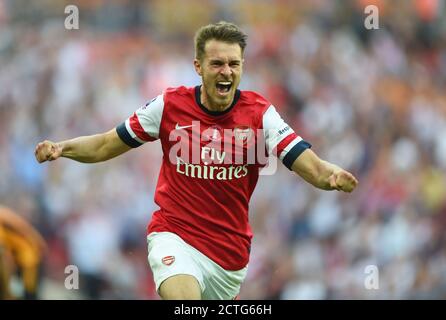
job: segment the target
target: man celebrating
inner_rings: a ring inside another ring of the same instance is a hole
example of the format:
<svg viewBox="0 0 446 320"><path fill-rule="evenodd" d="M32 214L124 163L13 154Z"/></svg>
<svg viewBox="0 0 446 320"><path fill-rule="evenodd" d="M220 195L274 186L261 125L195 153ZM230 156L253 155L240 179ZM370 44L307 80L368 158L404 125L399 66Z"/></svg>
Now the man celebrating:
<svg viewBox="0 0 446 320"><path fill-rule="evenodd" d="M248 219L248 204L258 179L260 169L266 165L261 153L274 154L289 168L317 188L350 192L355 188L358 182L352 174L319 158L311 149L311 145L294 132L283 120L270 102L254 91L238 91L243 69L243 57L247 37L235 24L224 22L203 26L195 35L195 69L202 79L202 84L193 88L180 87L168 89L138 110L122 124L105 133L77 138L56 143L49 141L40 142L34 151L38 162L51 161L63 157L89 163L108 160L149 141L160 139L163 152L163 160L156 191L155 201L161 209L154 213L148 228L148 258L158 292L163 299L232 299L237 296L247 271L252 234Z"/></svg>

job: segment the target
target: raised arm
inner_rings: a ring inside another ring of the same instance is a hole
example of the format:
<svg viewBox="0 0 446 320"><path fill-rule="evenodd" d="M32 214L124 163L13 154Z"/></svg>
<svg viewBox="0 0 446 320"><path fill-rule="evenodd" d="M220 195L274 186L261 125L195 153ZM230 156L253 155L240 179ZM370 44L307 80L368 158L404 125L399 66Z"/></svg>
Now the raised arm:
<svg viewBox="0 0 446 320"><path fill-rule="evenodd" d="M337 190L347 192L352 192L358 183L357 179L349 172L335 165L321 159L310 149L306 149L294 162L291 169L309 183L318 188L325 190Z"/></svg>
<svg viewBox="0 0 446 320"><path fill-rule="evenodd" d="M115 128L107 132L95 135L78 137L73 139L55 143L51 141L46 140L38 144L35 149L35 157L39 163L56 160L60 157L66 157L80 162L91 163L105 161L115 157L131 149L128 145L124 143L118 135Z"/></svg>

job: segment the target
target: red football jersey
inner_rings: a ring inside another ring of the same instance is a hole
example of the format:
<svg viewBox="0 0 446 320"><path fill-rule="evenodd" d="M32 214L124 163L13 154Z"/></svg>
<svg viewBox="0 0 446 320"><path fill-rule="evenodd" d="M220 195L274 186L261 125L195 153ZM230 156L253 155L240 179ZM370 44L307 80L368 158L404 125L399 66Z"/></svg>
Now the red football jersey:
<svg viewBox="0 0 446 320"><path fill-rule="evenodd" d="M148 233L166 231L174 233L227 270L240 270L248 264L252 233L249 223L248 213L249 201L258 180L260 169L266 165L267 155L274 154L289 168L297 157L307 148L312 146L299 136L284 122L271 103L255 92L237 90L233 103L228 109L222 112L214 112L205 108L200 102L200 86L193 88L180 87L167 89L164 93L136 111L131 117L117 127L117 133L124 142L134 148L148 141L160 139L163 152L163 160L156 189L155 200L160 209L153 214L152 220L148 226Z"/></svg>

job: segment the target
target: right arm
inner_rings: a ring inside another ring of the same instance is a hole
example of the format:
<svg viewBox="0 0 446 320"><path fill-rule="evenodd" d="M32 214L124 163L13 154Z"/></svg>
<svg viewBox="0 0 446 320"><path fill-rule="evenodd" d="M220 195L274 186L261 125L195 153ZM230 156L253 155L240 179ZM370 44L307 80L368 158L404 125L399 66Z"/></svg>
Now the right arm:
<svg viewBox="0 0 446 320"><path fill-rule="evenodd" d="M118 135L115 128L107 132L100 134L79 137L69 140L62 141L57 143L46 140L38 144L35 149L35 157L39 163L56 160L60 157L66 157L80 162L89 163L99 162L108 160L128 151L132 148L124 143Z"/></svg>
<svg viewBox="0 0 446 320"><path fill-rule="evenodd" d="M51 141L46 140L38 144L35 149L35 154L36 158L39 163L56 160L60 157L66 157L80 162L89 163L99 162L108 160L139 146L146 142L158 139L164 106L164 95L159 95L144 106L140 108L129 118L123 123L110 131L100 134L78 137L73 139L55 143Z"/></svg>

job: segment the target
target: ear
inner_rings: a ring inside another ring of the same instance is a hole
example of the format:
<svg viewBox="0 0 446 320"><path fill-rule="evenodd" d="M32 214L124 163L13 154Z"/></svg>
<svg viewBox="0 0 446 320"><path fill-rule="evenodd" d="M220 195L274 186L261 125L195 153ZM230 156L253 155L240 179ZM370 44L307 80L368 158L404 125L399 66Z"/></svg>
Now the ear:
<svg viewBox="0 0 446 320"><path fill-rule="evenodd" d="M202 73L200 61L198 59L194 59L194 66L196 71L199 76L202 76Z"/></svg>

